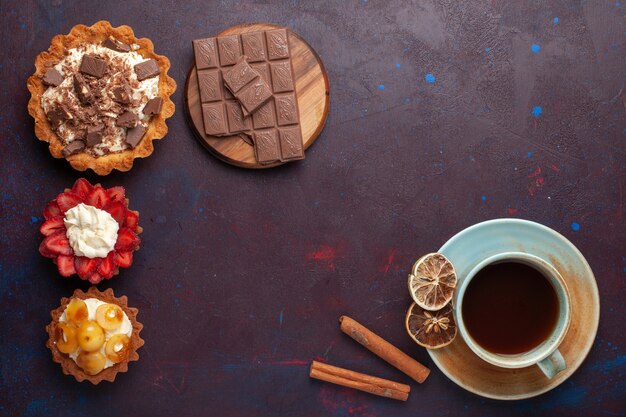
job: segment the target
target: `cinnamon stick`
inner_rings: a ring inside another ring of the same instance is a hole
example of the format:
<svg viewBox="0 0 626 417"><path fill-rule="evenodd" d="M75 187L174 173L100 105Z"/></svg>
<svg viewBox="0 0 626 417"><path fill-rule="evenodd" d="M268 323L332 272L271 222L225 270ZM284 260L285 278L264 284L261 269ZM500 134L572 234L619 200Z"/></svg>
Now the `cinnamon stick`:
<svg viewBox="0 0 626 417"><path fill-rule="evenodd" d="M310 377L316 379L359 390L383 397L404 401L408 399L410 388L409 386L392 381L360 373L319 362L312 361L310 371Z"/></svg>
<svg viewBox="0 0 626 417"><path fill-rule="evenodd" d="M423 383L430 373L430 370L388 342L372 332L348 316L341 316L339 320L341 326L341 330L363 346L390 364L406 374L419 383Z"/></svg>

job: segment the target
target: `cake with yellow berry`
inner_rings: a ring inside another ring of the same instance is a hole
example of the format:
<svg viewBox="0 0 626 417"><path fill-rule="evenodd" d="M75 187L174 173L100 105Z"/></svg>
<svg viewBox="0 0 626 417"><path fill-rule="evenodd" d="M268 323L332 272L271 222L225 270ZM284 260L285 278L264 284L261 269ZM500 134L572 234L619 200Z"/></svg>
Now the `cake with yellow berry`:
<svg viewBox="0 0 626 417"><path fill-rule="evenodd" d="M139 224L139 213L128 208L129 201L125 195L125 189L120 186L105 189L99 184L93 185L83 178L79 178L74 184L71 189L67 189L48 204L44 211L45 220L39 230L45 238L40 245L39 250L42 255L53 259L61 275L65 277L77 274L80 278L96 284L104 279L108 279L119 273L119 268L129 268L132 264L134 251L138 250L141 242L138 235L143 231Z"/></svg>
<svg viewBox="0 0 626 417"><path fill-rule="evenodd" d="M127 372L129 362L139 360L138 350L144 343L139 334L144 326L136 320L138 310L127 306L127 296L116 298L111 288L101 293L96 287L92 287L86 292L77 289L71 298L62 298L60 307L51 311L52 322L46 327L49 338L46 345L51 351L55 362L61 364L64 374L74 376L78 382L86 380L96 385L103 380L113 382L118 372Z"/></svg>

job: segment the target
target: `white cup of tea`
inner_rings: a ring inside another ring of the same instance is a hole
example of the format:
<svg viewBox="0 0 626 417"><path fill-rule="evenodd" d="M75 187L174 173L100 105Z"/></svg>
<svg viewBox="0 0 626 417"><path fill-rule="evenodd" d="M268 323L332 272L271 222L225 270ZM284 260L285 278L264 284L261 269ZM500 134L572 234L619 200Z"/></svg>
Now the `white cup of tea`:
<svg viewBox="0 0 626 417"><path fill-rule="evenodd" d="M506 252L489 257L476 265L463 280L457 290L455 300L455 315L460 335L472 351L484 361L503 368L520 368L537 365L548 378L552 378L568 366L558 349L569 329L571 312L568 289L561 275L552 265L537 256L520 252Z"/></svg>

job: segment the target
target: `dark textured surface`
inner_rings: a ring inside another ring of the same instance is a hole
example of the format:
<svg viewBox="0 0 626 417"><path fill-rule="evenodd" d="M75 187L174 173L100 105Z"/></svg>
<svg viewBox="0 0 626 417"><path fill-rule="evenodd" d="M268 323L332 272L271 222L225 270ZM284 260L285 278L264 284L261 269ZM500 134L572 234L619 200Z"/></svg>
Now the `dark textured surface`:
<svg viewBox="0 0 626 417"><path fill-rule="evenodd" d="M558 415L611 416L625 415L626 338L624 334L626 258L623 196L625 155L624 78L624 5L610 1L421 1L287 2L279 6L264 3L165 1L155 8L144 2L1 1L2 26L0 125L2 165L0 323L2 327L0 414L10 416L147 416L432 416ZM165 140L155 143L155 153L125 174L116 173L100 180L105 186L124 184L145 230L133 267L103 285L128 296L145 326L141 359L114 383L90 386L63 375L44 346L48 312L77 286L88 287L77 279L61 279L50 261L38 255L39 227L45 203L80 176L64 160L53 160L44 144L37 142L27 111L26 78L32 73L34 56L48 47L51 38L78 23L90 24L100 19L132 26L138 36L152 38L157 53L168 55L179 89L174 97L177 108ZM483 399L460 389L435 368L426 353L404 334L403 317L410 300L406 288L407 269L420 254L435 250L460 229L486 219L510 216L535 220L562 232L585 254L597 277L603 309L597 340L584 365L564 385L536 399L507 403ZM193 137L183 116L181 88L192 59L191 39L213 35L232 25L249 21L269 21L288 26L303 36L323 58L331 83L331 111L325 130L303 161L261 173L234 168L215 160ZM312 358L403 382L409 379L378 360L339 332L337 317L348 313L433 369L424 385L413 384L409 402L399 403L309 380L307 365Z"/></svg>

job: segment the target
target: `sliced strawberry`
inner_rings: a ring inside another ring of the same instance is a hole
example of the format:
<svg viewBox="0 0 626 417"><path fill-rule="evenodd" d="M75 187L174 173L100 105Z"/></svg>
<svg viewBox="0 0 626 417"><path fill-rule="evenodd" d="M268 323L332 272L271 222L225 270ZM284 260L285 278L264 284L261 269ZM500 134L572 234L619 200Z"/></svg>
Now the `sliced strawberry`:
<svg viewBox="0 0 626 417"><path fill-rule="evenodd" d="M40 226L40 231L44 236L48 236L60 230L65 230L64 219L61 215L47 220Z"/></svg>
<svg viewBox="0 0 626 417"><path fill-rule="evenodd" d="M56 201L57 200L53 200L45 208L43 213L46 220L48 220L54 217L60 216L63 215L63 214Z"/></svg>
<svg viewBox="0 0 626 417"><path fill-rule="evenodd" d="M77 256L75 259L75 266L77 273L82 279L86 279L92 275L97 269L101 261L101 258L89 258L81 256Z"/></svg>
<svg viewBox="0 0 626 417"><path fill-rule="evenodd" d="M140 239L138 237L134 232L127 228L123 226L118 232L118 237L114 249L124 251L137 249L140 243Z"/></svg>
<svg viewBox="0 0 626 417"><path fill-rule="evenodd" d="M58 269L60 274L65 277L68 277L72 275L77 273L75 266L74 257L73 255L59 255L56 260Z"/></svg>
<svg viewBox="0 0 626 417"><path fill-rule="evenodd" d="M60 230L46 237L42 243L42 246L45 248L43 253L40 246L40 253L41 251L43 256L51 257L45 254L62 255L70 255L74 253L65 234L65 230Z"/></svg>
<svg viewBox="0 0 626 417"><path fill-rule="evenodd" d="M125 220L126 216L127 209L123 202L119 201L112 201L103 209L106 211L117 221L120 226L122 226Z"/></svg>
<svg viewBox="0 0 626 417"><path fill-rule="evenodd" d="M136 230L138 226L138 215L137 213L130 210L127 210L126 215L126 217L124 225L133 231L137 231Z"/></svg>
<svg viewBox="0 0 626 417"><path fill-rule="evenodd" d="M133 231L133 232L137 230L137 226L139 226L139 215L135 212L127 209L126 214L126 221L124 222L124 226L128 227L129 229Z"/></svg>
<svg viewBox="0 0 626 417"><path fill-rule="evenodd" d="M62 193L57 196L56 201L62 213L64 213L68 210L74 207L83 201L79 196L71 192L67 191L67 192Z"/></svg>
<svg viewBox="0 0 626 417"><path fill-rule="evenodd" d="M85 200L85 203L95 207L101 209L108 204L109 198L104 189L100 186L96 186L87 197Z"/></svg>
<svg viewBox="0 0 626 417"><path fill-rule="evenodd" d="M90 283L95 284L97 284L103 280L103 278L99 273L95 272L94 273L90 275L87 279L88 279Z"/></svg>
<svg viewBox="0 0 626 417"><path fill-rule="evenodd" d="M93 187L89 182L89 181L84 178L79 178L74 184L71 191L82 199L84 200L90 193L92 191Z"/></svg>
<svg viewBox="0 0 626 417"><path fill-rule="evenodd" d="M131 251L123 251L119 252L116 252L115 255L114 260L116 264L120 267L127 268L131 266L132 265L133 257L133 252Z"/></svg>
<svg viewBox="0 0 626 417"><path fill-rule="evenodd" d="M115 251L111 251L106 258L104 258L98 268L98 272L102 277L107 279L112 277L116 266L114 261Z"/></svg>
<svg viewBox="0 0 626 417"><path fill-rule="evenodd" d="M110 188L106 190L106 192L109 197L111 201L118 201L125 202L125 191L124 187L120 186L116 186Z"/></svg>

